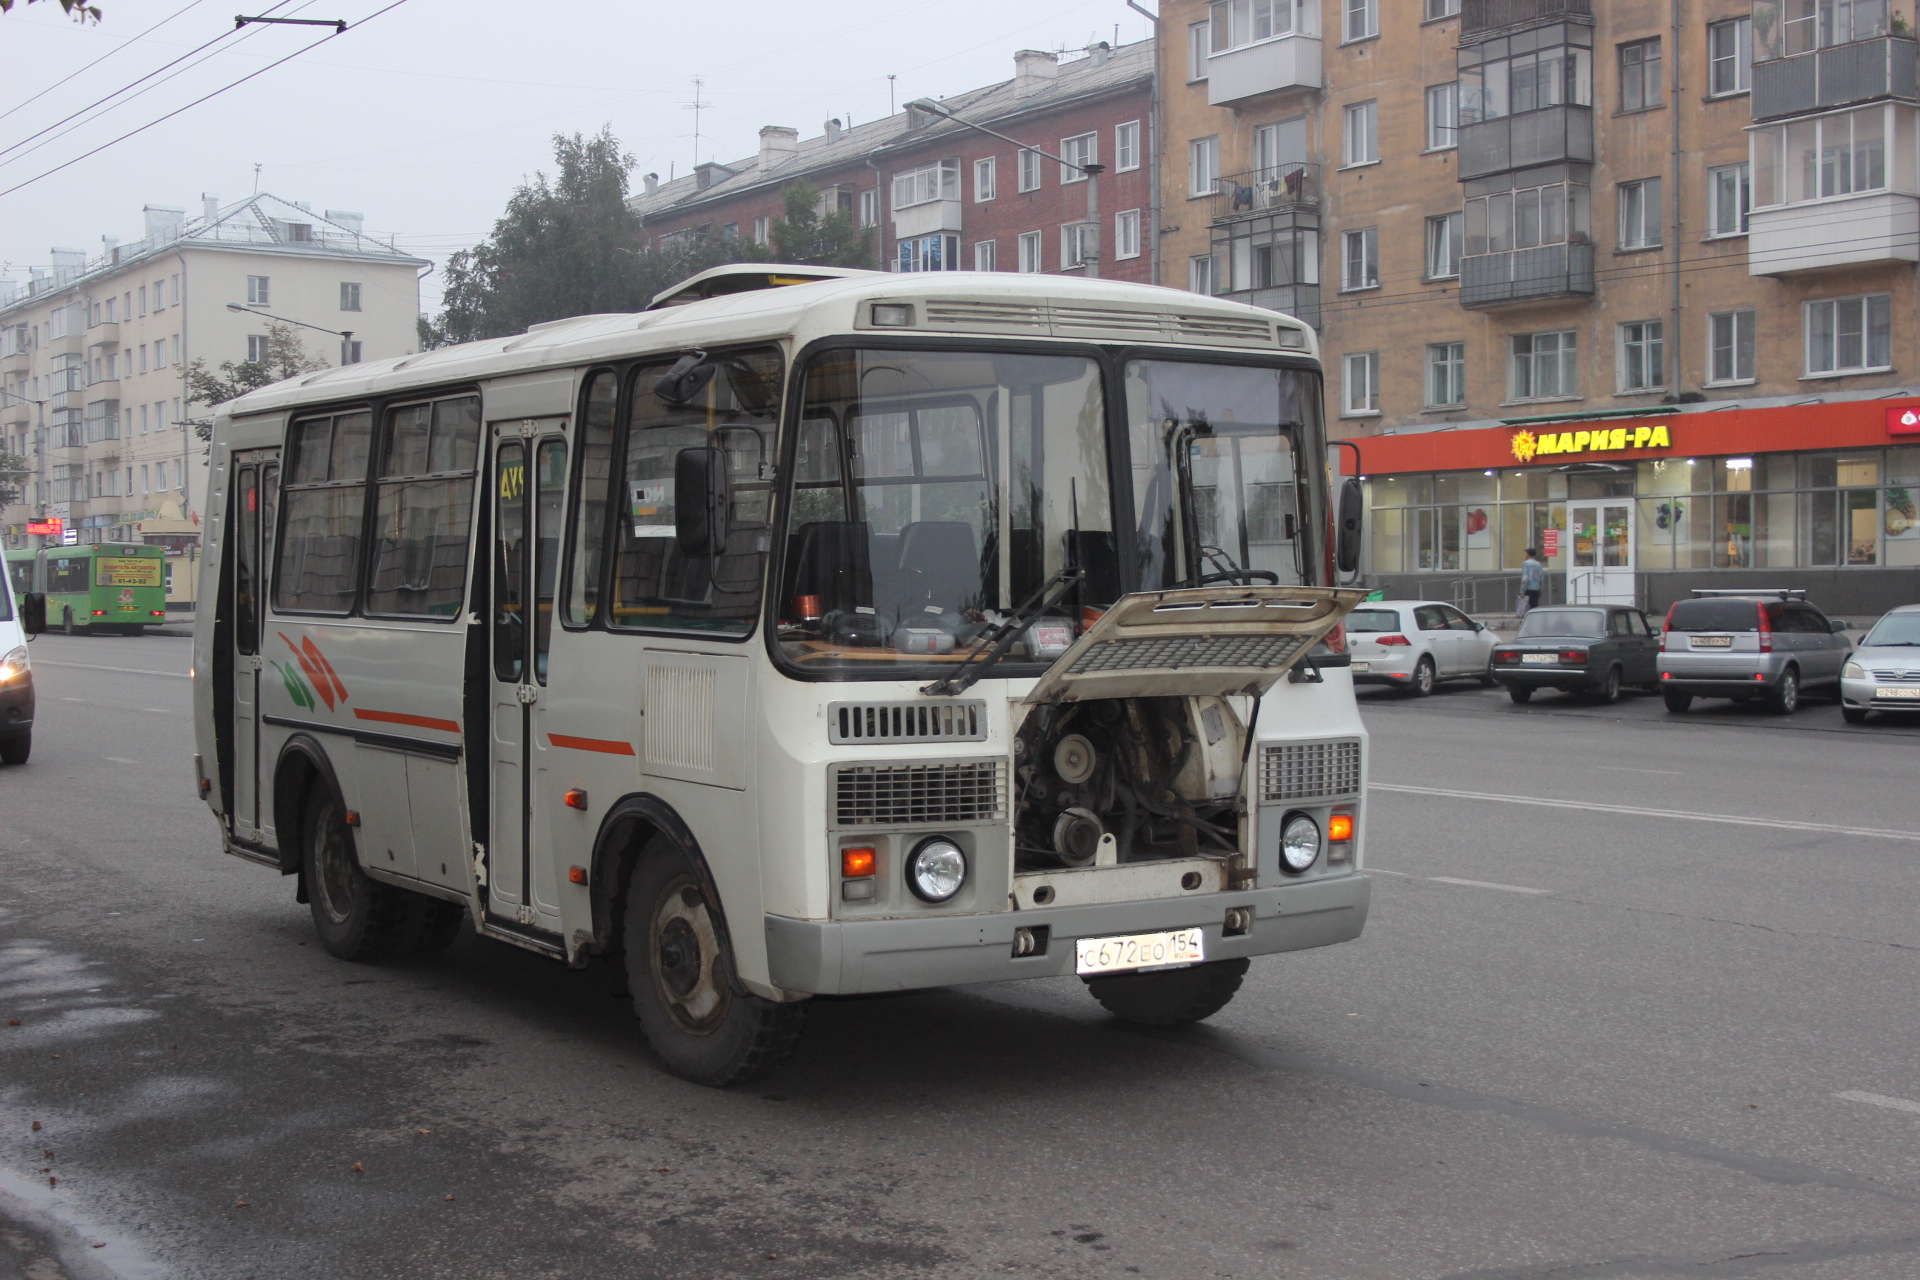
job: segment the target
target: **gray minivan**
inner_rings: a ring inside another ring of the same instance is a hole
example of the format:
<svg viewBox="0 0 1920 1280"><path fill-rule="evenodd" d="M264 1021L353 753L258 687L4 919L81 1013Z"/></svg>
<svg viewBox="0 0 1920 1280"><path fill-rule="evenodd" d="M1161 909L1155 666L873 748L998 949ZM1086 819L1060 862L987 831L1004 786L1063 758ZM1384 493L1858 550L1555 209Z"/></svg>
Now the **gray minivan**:
<svg viewBox="0 0 1920 1280"><path fill-rule="evenodd" d="M1739 593L1695 590L1693 598L1674 603L1667 614L1658 661L1658 682L1668 711L1686 712L1696 696L1725 697L1741 701L1762 698L1775 713L1788 714L1796 709L1803 688L1837 685L1852 647L1842 622L1829 620L1797 591Z"/></svg>

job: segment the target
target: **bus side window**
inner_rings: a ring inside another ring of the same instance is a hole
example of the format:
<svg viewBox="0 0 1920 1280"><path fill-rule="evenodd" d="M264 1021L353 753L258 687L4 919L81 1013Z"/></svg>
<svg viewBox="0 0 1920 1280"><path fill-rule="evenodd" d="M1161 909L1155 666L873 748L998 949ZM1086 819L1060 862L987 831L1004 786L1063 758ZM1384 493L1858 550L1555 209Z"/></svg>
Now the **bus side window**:
<svg viewBox="0 0 1920 1280"><path fill-rule="evenodd" d="M297 421L292 425L289 453L291 460L282 498L288 514L284 535L277 549L273 599L276 610L341 615L348 614L355 598L371 426L371 412L360 411Z"/></svg>
<svg viewBox="0 0 1920 1280"><path fill-rule="evenodd" d="M466 396L399 407L389 411L379 465L374 535L365 611L370 615L454 620L461 611L465 582L475 474L479 451L480 413L478 397Z"/></svg>
<svg viewBox="0 0 1920 1280"><path fill-rule="evenodd" d="M581 455L575 509L573 554L569 564L563 620L569 626L590 626L598 616L606 527L608 487L612 477L612 451L617 395L616 374L605 370L593 376L586 395L586 406L578 436L578 448Z"/></svg>
<svg viewBox="0 0 1920 1280"><path fill-rule="evenodd" d="M237 519L236 524L234 595L235 645L238 653L250 655L258 652L259 618L257 594L260 516L260 497L256 467L250 465L239 468L234 490Z"/></svg>
<svg viewBox="0 0 1920 1280"><path fill-rule="evenodd" d="M540 683L545 684L564 521L564 495L566 475L566 443L559 438L541 441L537 449L535 474L536 488L534 507L536 562L534 566L535 616L534 671Z"/></svg>
<svg viewBox="0 0 1920 1280"><path fill-rule="evenodd" d="M497 447L494 492L497 505L494 538L494 581L492 606L494 617L493 657L496 678L503 682L520 682L523 673L526 608L524 574L526 525L526 466L524 445L516 441L502 443Z"/></svg>

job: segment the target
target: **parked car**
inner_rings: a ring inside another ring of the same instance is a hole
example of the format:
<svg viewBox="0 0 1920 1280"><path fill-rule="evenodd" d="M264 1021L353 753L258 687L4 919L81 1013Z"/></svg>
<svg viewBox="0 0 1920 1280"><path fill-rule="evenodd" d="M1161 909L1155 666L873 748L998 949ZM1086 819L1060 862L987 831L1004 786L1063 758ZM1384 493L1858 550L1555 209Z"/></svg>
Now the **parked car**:
<svg viewBox="0 0 1920 1280"><path fill-rule="evenodd" d="M1902 606L1884 615L1843 664L1840 683L1843 715L1848 723L1859 724L1866 720L1870 710L1920 712L1920 604Z"/></svg>
<svg viewBox="0 0 1920 1280"><path fill-rule="evenodd" d="M1417 697L1430 694L1439 680L1475 677L1490 686L1489 657L1496 639L1492 632L1451 605L1430 601L1367 602L1348 615L1345 623L1352 661L1351 670L1356 684L1389 684Z"/></svg>
<svg viewBox="0 0 1920 1280"><path fill-rule="evenodd" d="M23 595L17 604L15 594L6 582L0 580L0 764L13 765L26 763L31 751L31 737L35 711L34 687L27 645L28 632L20 616L41 597Z"/></svg>
<svg viewBox="0 0 1920 1280"><path fill-rule="evenodd" d="M1738 593L1696 591L1693 598L1676 602L1667 614L1658 662L1660 686L1669 712L1686 712L1698 696L1725 697L1741 701L1763 699L1773 712L1790 715L1806 688L1837 685L1851 650L1843 622L1830 620L1796 591Z"/></svg>
<svg viewBox="0 0 1920 1280"><path fill-rule="evenodd" d="M1498 644L1493 655L1493 673L1515 703L1525 703L1541 688L1590 693L1609 705L1617 700L1623 688L1632 685L1652 690L1656 675L1657 640L1646 616L1639 609L1623 606L1575 605L1536 607L1524 617L1514 642Z"/></svg>

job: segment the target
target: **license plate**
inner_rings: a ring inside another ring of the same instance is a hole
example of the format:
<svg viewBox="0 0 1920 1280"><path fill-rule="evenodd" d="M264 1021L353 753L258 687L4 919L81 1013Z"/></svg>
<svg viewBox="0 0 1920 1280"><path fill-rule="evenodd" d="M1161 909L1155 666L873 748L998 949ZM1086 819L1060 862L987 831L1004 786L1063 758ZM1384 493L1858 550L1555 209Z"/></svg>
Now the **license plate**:
<svg viewBox="0 0 1920 1280"><path fill-rule="evenodd" d="M1354 672L1365 673L1370 670L1370 663L1363 661L1356 661L1350 663L1350 670Z"/></svg>
<svg viewBox="0 0 1920 1280"><path fill-rule="evenodd" d="M1532 665L1558 665L1558 656L1554 654L1524 654L1521 659L1522 663Z"/></svg>
<svg viewBox="0 0 1920 1280"><path fill-rule="evenodd" d="M1103 938L1080 939L1076 941L1076 973L1080 975L1098 974L1191 964L1204 960L1204 935L1199 927L1171 931Z"/></svg>
<svg viewBox="0 0 1920 1280"><path fill-rule="evenodd" d="M1731 636L1693 636L1689 638L1689 643L1692 648L1731 648L1733 641Z"/></svg>
<svg viewBox="0 0 1920 1280"><path fill-rule="evenodd" d="M1907 688L1889 687L1876 687L1874 695L1875 699L1897 699L1920 700L1920 687Z"/></svg>

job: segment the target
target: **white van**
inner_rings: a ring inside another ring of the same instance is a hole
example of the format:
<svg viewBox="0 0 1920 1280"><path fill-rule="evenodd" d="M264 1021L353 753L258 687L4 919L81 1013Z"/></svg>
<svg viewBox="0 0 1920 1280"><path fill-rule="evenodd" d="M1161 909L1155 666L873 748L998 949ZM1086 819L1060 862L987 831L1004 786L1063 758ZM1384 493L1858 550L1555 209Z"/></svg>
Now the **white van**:
<svg viewBox="0 0 1920 1280"><path fill-rule="evenodd" d="M0 765L24 764L30 756L35 700L27 643L28 635L20 615L33 611L36 603L39 623L34 632L44 629L44 597L30 594L22 597L18 605L11 587L0 587Z"/></svg>

